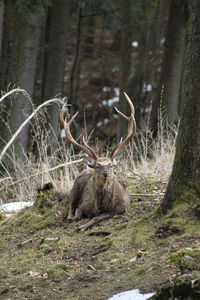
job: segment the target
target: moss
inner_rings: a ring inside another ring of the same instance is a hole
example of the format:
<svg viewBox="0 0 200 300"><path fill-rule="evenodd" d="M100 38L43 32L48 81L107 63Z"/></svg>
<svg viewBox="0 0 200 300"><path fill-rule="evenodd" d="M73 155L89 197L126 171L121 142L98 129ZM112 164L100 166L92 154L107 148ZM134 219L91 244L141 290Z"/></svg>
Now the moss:
<svg viewBox="0 0 200 300"><path fill-rule="evenodd" d="M174 197L174 206L178 205L179 204L184 202L189 203L190 203L196 199L200 197L200 183L198 182L191 182L189 185L179 186L176 187L176 189Z"/></svg>
<svg viewBox="0 0 200 300"><path fill-rule="evenodd" d="M127 228L128 224L126 223L122 223L120 224L116 224L114 227L115 230L122 230L126 228Z"/></svg>
<svg viewBox="0 0 200 300"><path fill-rule="evenodd" d="M149 247L152 242L152 238L150 237L153 235L155 228L154 230L154 226L151 222L150 224L149 220L144 217L145 218L138 219L140 220L133 221L133 223L128 226L130 230L130 241L131 245L133 245L139 248L145 248L148 246Z"/></svg>
<svg viewBox="0 0 200 300"><path fill-rule="evenodd" d="M96 245L93 246L95 247L93 247L95 251L95 253L103 252L108 250L112 245L112 240L109 238L104 239L101 243L100 243Z"/></svg>
<svg viewBox="0 0 200 300"><path fill-rule="evenodd" d="M48 194L41 192L39 193L41 194L38 194L36 199L34 203L34 208L35 208L41 211L42 210L48 208L52 208L53 205L49 200Z"/></svg>
<svg viewBox="0 0 200 300"><path fill-rule="evenodd" d="M170 261L182 270L185 269L194 269L198 267L199 263L198 263L200 256L200 255L199 251L190 249L182 249L170 255Z"/></svg>
<svg viewBox="0 0 200 300"><path fill-rule="evenodd" d="M47 270L48 278L54 281L58 282L62 280L64 275L64 277L67 277L67 271L73 270L73 268L64 264L58 264L54 265L50 268Z"/></svg>
<svg viewBox="0 0 200 300"><path fill-rule="evenodd" d="M187 299L199 299L200 293L200 284L199 279L193 280L192 281L187 279L188 278L182 278L173 284L167 285L163 287L156 292L156 294L149 298L148 299L154 300L158 300Z"/></svg>

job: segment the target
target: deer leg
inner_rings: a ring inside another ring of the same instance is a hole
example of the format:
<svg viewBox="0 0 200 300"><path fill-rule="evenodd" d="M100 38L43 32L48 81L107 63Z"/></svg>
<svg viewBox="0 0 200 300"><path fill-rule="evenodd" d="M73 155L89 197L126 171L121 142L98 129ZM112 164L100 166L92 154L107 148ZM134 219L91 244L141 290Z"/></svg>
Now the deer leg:
<svg viewBox="0 0 200 300"><path fill-rule="evenodd" d="M74 217L71 206L69 206L68 219L69 220L73 220L74 218Z"/></svg>
<svg viewBox="0 0 200 300"><path fill-rule="evenodd" d="M104 220L111 218L114 215L110 213L105 213L103 214L102 214L98 216L91 219L88 223L81 225L78 227L78 231L81 231L82 232L87 230L88 229L92 228L94 225L99 223Z"/></svg>
<svg viewBox="0 0 200 300"><path fill-rule="evenodd" d="M74 220L80 220L83 214L83 212L81 208L81 207L77 208L76 207L74 218Z"/></svg>

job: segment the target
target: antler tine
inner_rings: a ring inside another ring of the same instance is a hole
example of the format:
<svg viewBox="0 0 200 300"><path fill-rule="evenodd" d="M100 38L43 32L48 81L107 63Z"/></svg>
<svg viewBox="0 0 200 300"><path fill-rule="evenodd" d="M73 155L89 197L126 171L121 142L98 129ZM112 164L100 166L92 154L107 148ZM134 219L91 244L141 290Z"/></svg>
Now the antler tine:
<svg viewBox="0 0 200 300"><path fill-rule="evenodd" d="M115 108L118 114L122 116L122 117L128 121L128 132L126 137L123 142L122 137L119 143L115 146L111 152L110 151L109 157L112 158L117 155L130 140L135 134L136 132L136 124L134 116L135 115L135 111L134 106L132 102L126 93L124 91L124 94L129 105L130 106L131 114L129 117L125 115L116 108Z"/></svg>
<svg viewBox="0 0 200 300"><path fill-rule="evenodd" d="M67 139L75 146L80 149L86 153L91 157L95 159L99 158L98 157L94 150L89 146L88 146L83 137L83 142L84 146L78 143L73 137L70 131L70 126L73 121L76 117L78 113L77 111L66 123L66 121L64 117L64 113L66 105L67 104L64 104L61 110L60 115L60 119L61 123L63 126L64 127Z"/></svg>

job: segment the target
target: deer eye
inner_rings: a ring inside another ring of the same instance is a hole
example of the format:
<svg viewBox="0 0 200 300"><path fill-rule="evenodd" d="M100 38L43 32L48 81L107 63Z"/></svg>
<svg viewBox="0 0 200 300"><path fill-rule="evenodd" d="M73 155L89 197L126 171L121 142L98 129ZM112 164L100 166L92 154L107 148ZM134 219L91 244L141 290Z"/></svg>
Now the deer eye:
<svg viewBox="0 0 200 300"><path fill-rule="evenodd" d="M95 168L100 169L101 167L102 166L97 164L95 167Z"/></svg>

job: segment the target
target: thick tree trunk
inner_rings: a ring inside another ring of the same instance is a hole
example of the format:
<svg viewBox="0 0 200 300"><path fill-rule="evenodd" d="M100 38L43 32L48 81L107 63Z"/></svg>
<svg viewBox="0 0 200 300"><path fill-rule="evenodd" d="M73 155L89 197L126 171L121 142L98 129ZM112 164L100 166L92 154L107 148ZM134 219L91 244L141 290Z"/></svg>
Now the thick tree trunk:
<svg viewBox="0 0 200 300"><path fill-rule="evenodd" d="M151 127L153 132L156 133L158 125L159 114L160 112L163 119L172 126L177 117L178 102L179 96L180 84L185 40L185 32L183 24L183 15L182 0L175 1L171 0L170 4L168 21L166 30L165 41L164 53L161 73L160 80L158 87L155 101L153 103L152 112ZM161 112L158 111L161 107Z"/></svg>
<svg viewBox="0 0 200 300"><path fill-rule="evenodd" d="M34 84L36 68L36 63L40 33L41 17L35 16L30 16L26 17L16 12L10 4L5 5L5 14L3 34L1 65L0 75L1 89L6 91L9 85L17 86L24 89L32 96ZM24 95L20 94L12 98L12 102L8 101L5 103L6 107L4 107L4 113L0 122L3 129L1 136L6 142L22 123L30 112L32 107L31 102ZM14 143L15 149L15 154L17 158L23 159L27 150L29 135L29 127L26 126ZM9 127L9 132L5 125L7 123ZM4 146L2 142L1 147Z"/></svg>
<svg viewBox="0 0 200 300"><path fill-rule="evenodd" d="M190 34L186 60L186 67L183 86L183 100L180 123L177 140L176 151L172 174L170 178L165 196L161 205L163 212L165 212L175 204L184 200L189 201L191 197L193 198L200 198L200 96L199 98L200 90L200 38L199 40L200 32L200 0L193 0L189 3L191 6L191 16L192 28Z"/></svg>
<svg viewBox="0 0 200 300"><path fill-rule="evenodd" d="M43 95L44 101L55 97L63 97L64 74L65 60L66 51L67 43L67 38L69 6L69 0L58 1L54 0L53 5L49 10L48 23L47 50L45 54L46 55L45 59L44 78L43 87L44 85ZM59 109L58 105L51 105L48 109L49 120L50 140L51 141L55 140L55 137L57 137L59 132ZM53 148L53 143L51 145Z"/></svg>
<svg viewBox="0 0 200 300"><path fill-rule="evenodd" d="M35 15L26 17L13 9L12 5L8 4L5 6L4 23L1 61L0 76L1 90L6 91L9 85L19 87L25 89L32 97L35 77L36 61L38 50L38 45L40 34L40 29L41 17ZM4 112L1 120L0 120L3 131L0 136L4 139L5 143L10 137L23 122L31 110L31 102L24 95L20 94L12 98L12 102L10 101L5 102ZM16 157L20 158L24 158L24 154L27 150L29 135L29 130L27 125L23 130L14 143ZM5 124L7 123L9 127L9 132ZM2 142L0 147L4 146Z"/></svg>
<svg viewBox="0 0 200 300"><path fill-rule="evenodd" d="M121 11L122 17L121 38L121 58L120 79L120 93L119 110L126 114L127 114L128 108L127 102L124 97L123 92L127 92L128 82L128 80L130 75L131 67L130 69L131 63L131 26L130 28L131 20L131 0L127 0L125 1L121 0ZM119 117L118 120L118 128L117 130L118 140L123 136L126 131L127 127L126 123L123 119Z"/></svg>
<svg viewBox="0 0 200 300"><path fill-rule="evenodd" d="M35 16L30 16L26 18L22 24L21 24L25 29L21 47L20 50L18 60L18 78L16 78L16 82L19 87L25 89L30 96L31 97L33 93L38 53L41 28L41 17ZM22 123L27 117L30 113L32 109L32 105L25 95L19 94L13 103L12 108L12 116L10 121L10 125L12 132L16 130ZM21 133L16 141L15 145L15 149L19 157L23 158L23 152L27 152L29 137L29 126L26 126Z"/></svg>

